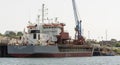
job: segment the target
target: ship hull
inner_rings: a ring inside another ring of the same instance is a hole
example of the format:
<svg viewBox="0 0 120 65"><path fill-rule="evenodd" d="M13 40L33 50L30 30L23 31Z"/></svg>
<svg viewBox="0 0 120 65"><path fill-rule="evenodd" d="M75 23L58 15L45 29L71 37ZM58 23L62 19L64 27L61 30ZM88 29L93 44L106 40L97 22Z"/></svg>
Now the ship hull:
<svg viewBox="0 0 120 65"><path fill-rule="evenodd" d="M19 58L26 57L31 57L31 54L8 54L8 57L21 57Z"/></svg>
<svg viewBox="0 0 120 65"><path fill-rule="evenodd" d="M77 47L79 48L75 50L73 46L73 49L71 46L70 48L72 49L67 49L70 47L60 47L60 48L57 46L7 46L7 53L9 57L87 57L92 56L93 52L89 49L85 51L83 48L82 48Z"/></svg>
<svg viewBox="0 0 120 65"><path fill-rule="evenodd" d="M11 57L88 57L92 56L92 53L41 53L37 54L10 54Z"/></svg>
<svg viewBox="0 0 120 65"><path fill-rule="evenodd" d="M34 54L31 56L36 57L87 57L92 56L91 53L51 53L53 54L47 53L48 54L44 53L40 53L42 54Z"/></svg>

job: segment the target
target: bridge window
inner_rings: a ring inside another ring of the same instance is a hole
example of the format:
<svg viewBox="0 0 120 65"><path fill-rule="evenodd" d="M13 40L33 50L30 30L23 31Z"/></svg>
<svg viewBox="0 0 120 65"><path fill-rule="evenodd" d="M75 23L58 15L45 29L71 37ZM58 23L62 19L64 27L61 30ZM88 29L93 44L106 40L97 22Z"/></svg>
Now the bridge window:
<svg viewBox="0 0 120 65"><path fill-rule="evenodd" d="M31 30L31 33L40 33L40 30Z"/></svg>
<svg viewBox="0 0 120 65"><path fill-rule="evenodd" d="M40 35L38 35L38 40L40 40Z"/></svg>
<svg viewBox="0 0 120 65"><path fill-rule="evenodd" d="M36 39L36 34L33 34L33 39Z"/></svg>

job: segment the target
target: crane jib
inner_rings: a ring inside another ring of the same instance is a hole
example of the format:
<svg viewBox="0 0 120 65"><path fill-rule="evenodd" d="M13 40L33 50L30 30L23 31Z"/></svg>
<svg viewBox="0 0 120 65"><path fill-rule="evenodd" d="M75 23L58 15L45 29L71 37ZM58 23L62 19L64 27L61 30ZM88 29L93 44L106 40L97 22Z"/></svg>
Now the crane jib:
<svg viewBox="0 0 120 65"><path fill-rule="evenodd" d="M73 8L74 14L76 25L77 34L78 36L76 37L80 38L81 36L81 20L78 19L78 12L76 6L75 0L72 0Z"/></svg>

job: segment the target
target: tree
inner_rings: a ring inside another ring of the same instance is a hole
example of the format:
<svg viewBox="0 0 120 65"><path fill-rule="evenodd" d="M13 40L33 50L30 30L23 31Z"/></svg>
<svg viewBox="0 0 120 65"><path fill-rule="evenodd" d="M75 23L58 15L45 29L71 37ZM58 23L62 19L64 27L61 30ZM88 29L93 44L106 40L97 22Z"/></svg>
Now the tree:
<svg viewBox="0 0 120 65"><path fill-rule="evenodd" d="M0 35L1 36L2 36L1 32Z"/></svg>
<svg viewBox="0 0 120 65"><path fill-rule="evenodd" d="M16 37L16 33L12 31L10 32L8 33L10 34L6 34L6 36L11 37Z"/></svg>
<svg viewBox="0 0 120 65"><path fill-rule="evenodd" d="M17 34L15 32L11 32L8 34L15 36Z"/></svg>
<svg viewBox="0 0 120 65"><path fill-rule="evenodd" d="M17 36L22 36L24 34L21 32L17 32Z"/></svg>
<svg viewBox="0 0 120 65"><path fill-rule="evenodd" d="M111 39L111 42L117 42L117 40L115 39Z"/></svg>
<svg viewBox="0 0 120 65"><path fill-rule="evenodd" d="M118 43L114 45L117 47L120 47L120 43Z"/></svg>

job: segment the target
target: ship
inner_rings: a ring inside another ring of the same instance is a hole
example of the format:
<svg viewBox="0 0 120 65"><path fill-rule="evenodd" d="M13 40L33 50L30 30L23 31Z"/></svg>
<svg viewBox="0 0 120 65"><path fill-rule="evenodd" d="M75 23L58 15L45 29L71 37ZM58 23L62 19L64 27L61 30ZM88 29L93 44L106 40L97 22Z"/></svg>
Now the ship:
<svg viewBox="0 0 120 65"><path fill-rule="evenodd" d="M93 56L94 47L91 45L86 43L84 38L81 33L81 20L79 20L77 16L76 9L75 1L73 0L72 0L74 13L76 25L75 30L76 34L75 32L75 39L71 39L69 33L65 31L64 32L64 28L65 24L63 23L58 22L56 18L54 22L45 23L44 20L44 10L42 10L42 22L39 22L40 16L39 14L38 17L38 23L31 23L29 20L29 23L27 27L27 33L25 29L24 28L23 35L24 36L19 37L19 39L12 41L14 40L9 41L9 43L7 45L3 46L0 47L1 49L5 49L0 51L1 56L6 57L86 57ZM44 9L44 3L42 6L42 9Z"/></svg>
<svg viewBox="0 0 120 65"><path fill-rule="evenodd" d="M92 56L93 52L93 47L91 46L89 46L85 44L81 45L77 44L73 44L76 42L69 40L70 39L69 37L69 33L65 32L64 31L64 24L62 23L50 23L50 24L32 25L27 26L28 28L28 33L25 32L23 36L22 38L21 36L21 40L16 40L18 41L14 43L17 45L12 45L13 43L11 45L11 43L7 46L7 50L9 55L15 57L77 57ZM37 28L40 27L40 30Z"/></svg>
<svg viewBox="0 0 120 65"><path fill-rule="evenodd" d="M7 47L9 48L7 48L8 52L9 55L15 57L27 57L25 56L30 57L79 57L88 56L92 56L93 51L93 47L92 46L84 45L86 44L81 45L77 44L73 44L76 42L69 40L70 38L69 39L69 34L68 32L64 32L64 25L66 24L60 23L51 23L47 24L43 24L39 25L35 24L27 26L28 30L27 34L25 31L23 37L21 37L21 40L16 40L18 41L14 43L17 45L12 45L13 43L10 45L10 43Z"/></svg>

